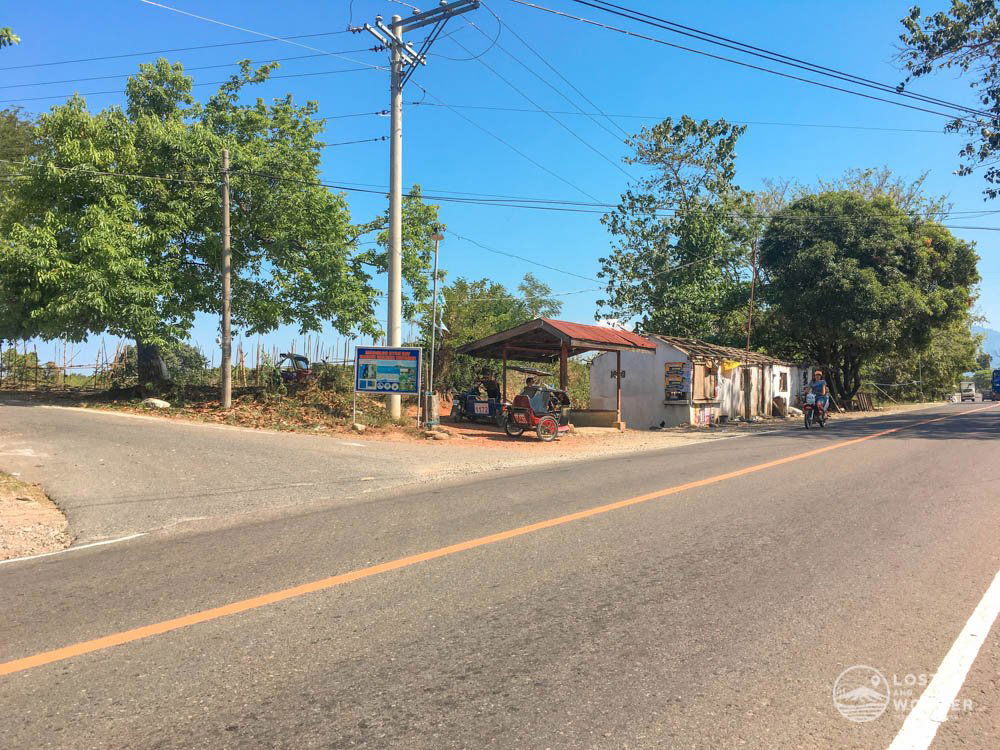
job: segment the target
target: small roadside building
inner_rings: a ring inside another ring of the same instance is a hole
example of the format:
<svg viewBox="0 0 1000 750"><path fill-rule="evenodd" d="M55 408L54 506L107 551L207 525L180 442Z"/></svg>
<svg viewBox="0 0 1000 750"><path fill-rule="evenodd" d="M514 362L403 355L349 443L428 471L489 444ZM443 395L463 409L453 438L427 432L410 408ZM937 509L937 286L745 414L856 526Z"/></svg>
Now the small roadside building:
<svg viewBox="0 0 1000 750"><path fill-rule="evenodd" d="M770 416L774 413L776 396L786 405L793 402L793 395L800 390L797 381L800 375L793 364L762 354L712 344L694 339L651 334L645 337L656 344L655 355L637 357L628 352L621 353L621 418L633 428L670 427L685 425L705 426L718 421ZM605 409L618 398L614 380L607 376L616 369L616 362L603 354L592 360L590 385L591 409Z"/></svg>
<svg viewBox="0 0 1000 750"><path fill-rule="evenodd" d="M540 363L559 364L559 384L564 390L568 384L568 358L598 350L613 370L610 381L609 397L599 409L574 410L570 417L576 425L615 426L624 429L619 402L622 382L615 373L622 368L616 365L626 356L636 360L651 359L658 345L646 337L627 331L601 326L539 318L459 347L458 353L474 357L497 360L502 363L502 397L507 400L507 366L509 360Z"/></svg>

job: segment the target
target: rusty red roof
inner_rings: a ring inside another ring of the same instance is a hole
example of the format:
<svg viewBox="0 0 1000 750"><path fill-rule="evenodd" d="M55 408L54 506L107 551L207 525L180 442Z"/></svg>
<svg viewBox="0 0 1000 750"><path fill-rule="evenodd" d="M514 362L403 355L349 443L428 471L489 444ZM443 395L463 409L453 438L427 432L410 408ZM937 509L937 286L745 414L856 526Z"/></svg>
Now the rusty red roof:
<svg viewBox="0 0 1000 750"><path fill-rule="evenodd" d="M644 337L633 332L602 326L575 323L551 319L541 319L572 339L576 340L646 349L655 351L656 347L655 343Z"/></svg>
<svg viewBox="0 0 1000 750"><path fill-rule="evenodd" d="M652 341L632 332L599 326L538 318L511 329L505 330L459 347L457 353L478 357L500 359L506 352L513 359L524 361L551 362L559 359L564 348L569 357L595 350L601 351L626 350L654 353L657 345Z"/></svg>

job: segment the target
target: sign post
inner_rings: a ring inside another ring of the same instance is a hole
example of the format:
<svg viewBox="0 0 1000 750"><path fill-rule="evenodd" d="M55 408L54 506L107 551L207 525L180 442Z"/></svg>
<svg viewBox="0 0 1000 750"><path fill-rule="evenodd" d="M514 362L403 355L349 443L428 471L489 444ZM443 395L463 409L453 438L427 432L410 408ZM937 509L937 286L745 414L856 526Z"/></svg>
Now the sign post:
<svg viewBox="0 0 1000 750"><path fill-rule="evenodd" d="M422 349L418 347L373 346L365 347L355 347L355 394L362 393L373 395L377 394L395 396L410 395L419 396L421 385L421 369Z"/></svg>

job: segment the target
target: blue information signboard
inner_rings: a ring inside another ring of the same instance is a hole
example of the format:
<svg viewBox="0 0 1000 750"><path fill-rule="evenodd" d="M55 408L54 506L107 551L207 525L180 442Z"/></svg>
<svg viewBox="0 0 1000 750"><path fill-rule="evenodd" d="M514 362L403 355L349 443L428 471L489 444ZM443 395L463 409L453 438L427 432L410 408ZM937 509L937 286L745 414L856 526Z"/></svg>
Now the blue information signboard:
<svg viewBox="0 0 1000 750"><path fill-rule="evenodd" d="M421 349L404 347L372 347L355 347L355 391L360 393L381 394L420 395Z"/></svg>

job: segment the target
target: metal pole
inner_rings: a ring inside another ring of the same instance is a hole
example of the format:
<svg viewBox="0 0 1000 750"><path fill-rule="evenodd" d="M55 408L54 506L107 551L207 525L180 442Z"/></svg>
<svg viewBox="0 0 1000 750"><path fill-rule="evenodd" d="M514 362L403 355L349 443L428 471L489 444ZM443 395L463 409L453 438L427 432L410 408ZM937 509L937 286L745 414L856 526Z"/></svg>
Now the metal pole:
<svg viewBox="0 0 1000 750"><path fill-rule="evenodd" d="M230 203L229 170L229 149L222 149L222 282L221 363L221 409L226 410L231 408L231 297L230 277L231 273Z"/></svg>
<svg viewBox="0 0 1000 750"><path fill-rule="evenodd" d="M388 280L388 323L387 330L389 346L401 346L402 262L402 136L403 87L402 83L403 69L402 42L403 30L401 16L395 14L392 18L392 29L399 43L392 46L391 55L391 118L390 151L389 257ZM401 418L401 399L399 395L388 395L389 418L396 419Z"/></svg>
<svg viewBox="0 0 1000 750"><path fill-rule="evenodd" d="M433 272L432 311L432 321L431 342L429 358L429 366L428 385L425 404L425 424L429 427L438 422L432 406L434 397L434 363L436 339L436 331L438 323L437 314L438 263L439 259L439 239L435 239L434 263Z"/></svg>

